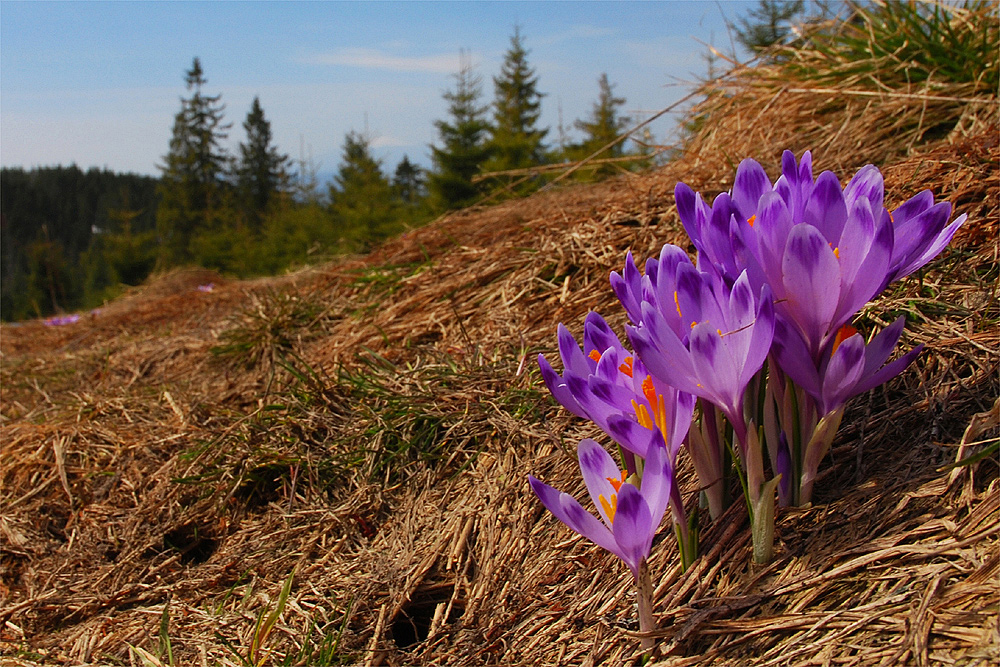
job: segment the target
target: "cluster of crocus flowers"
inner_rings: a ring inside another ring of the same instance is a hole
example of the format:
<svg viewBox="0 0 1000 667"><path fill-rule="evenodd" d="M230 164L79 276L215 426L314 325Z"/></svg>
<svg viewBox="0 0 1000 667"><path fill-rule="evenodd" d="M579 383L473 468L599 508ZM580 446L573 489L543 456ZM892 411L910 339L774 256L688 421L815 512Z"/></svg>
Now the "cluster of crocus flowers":
<svg viewBox="0 0 1000 667"><path fill-rule="evenodd" d="M596 423L620 447L622 469L596 441L584 440L579 449L581 470L603 524L571 498L531 478L534 492L562 522L617 555L628 565L638 583L663 513L670 506L685 568L697 554L697 533L691 530L673 474L682 442L691 458L712 517L717 519L728 502L731 463L735 465L751 518L755 560L762 563L771 557L775 492L782 505L809 503L820 463L830 448L849 399L897 376L918 356L920 346L890 360L903 331L903 317L867 339L851 325L858 312L892 282L913 273L939 254L967 218L963 215L950 222L951 205L924 191L891 211L885 207L882 174L872 165L862 168L844 188L832 171L813 179L811 154L807 151L798 162L788 150L782 157L782 175L772 184L760 164L748 158L739 165L732 189L709 202L682 182L674 189L679 216L698 254L694 263L681 248L668 244L640 270L629 253L622 273L611 273L610 283L629 319L627 348L597 313L586 316L582 349L561 323L558 336L562 375L542 355L538 358L543 377L553 396L572 413Z"/></svg>
<svg viewBox="0 0 1000 667"><path fill-rule="evenodd" d="M783 477L778 489L782 505L809 503L818 467L831 445L848 399L896 376L918 355L919 347L886 364L902 334L902 319L867 341L850 324L859 311L891 283L909 275L940 254L966 219L965 214L950 222L951 204L938 202L925 190L891 211L884 207L884 185L881 173L872 164L860 169L843 189L834 173L827 171L813 179L811 154L807 151L799 162L788 150L782 157L782 174L772 185L762 167L750 158L739 164L732 191L718 196L710 205L683 183L676 185L675 195L681 220L698 252L698 266L730 283L745 273L753 287L769 287L774 299L775 324L762 411L757 417L765 427L766 445L775 474Z"/></svg>

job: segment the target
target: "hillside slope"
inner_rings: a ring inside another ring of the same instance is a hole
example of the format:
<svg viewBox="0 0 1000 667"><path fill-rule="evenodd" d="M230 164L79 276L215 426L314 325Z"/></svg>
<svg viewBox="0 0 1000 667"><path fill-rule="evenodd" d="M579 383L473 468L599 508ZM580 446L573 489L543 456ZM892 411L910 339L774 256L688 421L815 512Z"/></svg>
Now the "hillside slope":
<svg viewBox="0 0 1000 667"><path fill-rule="evenodd" d="M653 172L555 190L488 208L467 210L388 243L373 253L274 279L234 283L201 271L171 273L71 325L2 327L2 471L0 622L2 664L130 664L129 644L158 653L163 622L177 665L277 664L625 664L639 647L628 626L633 616L628 572L615 558L575 536L544 511L526 485L529 472L582 498L572 447L599 432L555 405L540 381L534 357L554 352L558 321L578 335L587 311L599 310L620 333L625 320L606 281L630 249L641 262L669 241L686 245L672 200L678 179L707 194L730 188L734 163L750 154L776 175L781 148L804 151L791 137L759 142L748 132L745 144L690 153ZM952 474L939 469L955 459L958 444L997 437L984 414L999 396L998 221L1000 217L1000 141L993 125L883 156L887 196L892 207L926 187L970 218L947 251L924 272L905 281L863 314L877 323L908 313L904 347L925 343L926 351L900 378L852 402L811 508L780 512L776 559L766 567L751 564L748 528L740 506L702 532L702 557L684 574L667 538L652 561L662 664L886 664L983 664L999 656L1000 484L995 456ZM832 145L814 151L815 165L846 177L869 160L864 151ZM294 575L285 609L262 646L275 654L252 654L257 621L277 608L282 584ZM680 474L686 498L696 499L696 484L686 458Z"/></svg>

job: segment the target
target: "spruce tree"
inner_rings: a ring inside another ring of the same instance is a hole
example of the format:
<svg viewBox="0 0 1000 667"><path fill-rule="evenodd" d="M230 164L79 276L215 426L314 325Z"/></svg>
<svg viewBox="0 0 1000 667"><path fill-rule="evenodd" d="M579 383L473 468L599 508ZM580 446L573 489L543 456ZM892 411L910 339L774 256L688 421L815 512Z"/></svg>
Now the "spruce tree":
<svg viewBox="0 0 1000 667"><path fill-rule="evenodd" d="M524 47L519 27L516 27L499 75L493 78L495 90L495 99L493 105L493 124L489 145L491 157L487 167L490 172L524 168L542 164L545 160L545 149L543 141L549 129L537 129L541 111L540 101L543 95L537 91L538 79L527 60L528 52Z"/></svg>
<svg viewBox="0 0 1000 667"><path fill-rule="evenodd" d="M758 7L750 10L747 17L740 18L741 27L734 27L737 41L752 53L757 53L770 46L784 41L791 31L789 23L804 11L803 0L759 0Z"/></svg>
<svg viewBox="0 0 1000 667"><path fill-rule="evenodd" d="M489 128L486 116L488 108L480 103L481 93L481 78L476 74L467 54L460 55L460 70L455 74L456 84L454 90L445 92L443 96L448 103L449 121L439 120L434 122L440 137L440 146L431 146L433 168L428 175L427 185L432 207L437 210L450 210L473 204L482 194L481 189L471 181L480 172L489 155L486 144Z"/></svg>
<svg viewBox="0 0 1000 667"><path fill-rule="evenodd" d="M393 177L393 188L396 194L403 204L410 206L418 204L425 197L425 187L423 174L421 169L408 160L408 156L404 154L403 158L398 164Z"/></svg>
<svg viewBox="0 0 1000 667"><path fill-rule="evenodd" d="M275 195L287 191L289 184L288 170L290 162L289 155L279 153L276 147L272 145L271 123L266 119L258 97L255 96L250 110L243 124L246 134L246 142L239 145L239 157L235 169L235 176L237 191L248 220L254 228L258 228L262 217Z"/></svg>
<svg viewBox="0 0 1000 667"><path fill-rule="evenodd" d="M197 56L185 76L187 89L192 92L191 98L181 99L181 110L176 114L169 150L161 166L162 176L158 192L161 198L157 213L157 229L161 244L161 264L170 265L192 260L190 242L195 235L212 228L222 200L227 156L221 145L230 126L223 123L225 105L220 103L221 95L208 96L201 93L206 80Z"/></svg>
<svg viewBox="0 0 1000 667"><path fill-rule="evenodd" d="M367 247L388 237L392 233L396 207L390 182L381 170L381 161L372 156L369 138L352 131L346 135L342 162L329 190L330 210L335 222L340 225L345 238Z"/></svg>
<svg viewBox="0 0 1000 667"><path fill-rule="evenodd" d="M577 120L573 125L586 135L581 146L588 155L614 141L627 126L630 121L629 117L620 115L619 110L626 102L625 98L615 97L613 93L613 85L609 83L607 73L602 73L599 79L599 94L598 99L593 105L590 118L586 120ZM624 140L607 151L606 157L619 157L624 155Z"/></svg>
<svg viewBox="0 0 1000 667"><path fill-rule="evenodd" d="M626 102L625 98L615 97L613 93L613 85L609 82L606 72L599 77L599 97L593 105L589 119L574 121L574 127L584 133L584 138L581 143L570 145L565 152L565 157L572 161L585 159L617 139L626 128L630 121L629 117L620 115L620 109ZM624 140L607 149L599 158L613 158L625 155ZM597 166L592 173L596 176L601 177L613 174L616 169L613 165L603 164Z"/></svg>

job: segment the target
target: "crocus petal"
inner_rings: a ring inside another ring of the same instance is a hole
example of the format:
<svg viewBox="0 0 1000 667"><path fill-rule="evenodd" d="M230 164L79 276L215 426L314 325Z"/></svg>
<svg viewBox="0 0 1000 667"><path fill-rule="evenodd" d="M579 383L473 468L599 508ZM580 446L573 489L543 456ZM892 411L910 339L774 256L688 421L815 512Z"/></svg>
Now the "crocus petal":
<svg viewBox="0 0 1000 667"><path fill-rule="evenodd" d="M951 212L950 202L943 202L934 206L902 225L896 225L897 237L903 236L907 242L897 241L898 248L894 249L892 262L894 267L891 276L891 280L897 280L907 276L925 265L942 251L950 242L956 231L968 218L964 214L946 226L947 220Z"/></svg>
<svg viewBox="0 0 1000 667"><path fill-rule="evenodd" d="M631 345L639 358L651 373L666 383L688 393L696 393L692 390L697 382L693 379L696 375L689 351L673 330L666 324L659 312L648 304L643 304L643 323L638 327L626 327Z"/></svg>
<svg viewBox="0 0 1000 667"><path fill-rule="evenodd" d="M782 175L775 184L774 191L782 197L795 220L803 221L805 206L813 187L811 152L806 151L797 166L793 152L786 150L782 156Z"/></svg>
<svg viewBox="0 0 1000 667"><path fill-rule="evenodd" d="M578 455L581 472L594 505L600 513L605 523L610 527L612 523L611 518L606 513L600 499L602 495L608 500L617 492L609 480L621 480L621 471L610 455L596 442L590 439L583 439L578 446Z"/></svg>
<svg viewBox="0 0 1000 667"><path fill-rule="evenodd" d="M630 250L626 256L626 260L622 275L613 272L610 277L611 287L622 304L630 320L634 323L638 323L640 317L641 275L636 266Z"/></svg>
<svg viewBox="0 0 1000 667"><path fill-rule="evenodd" d="M669 502L674 484L671 457L659 432L654 432L652 444L645 459L641 486L641 493L647 504L654 523L653 532L656 530Z"/></svg>
<svg viewBox="0 0 1000 667"><path fill-rule="evenodd" d="M612 530L614 539L622 559L629 568L634 576L638 577L640 564L649 554L654 536L659 522L655 522L646 503L638 489L627 483L622 485L618 493L617 509Z"/></svg>
<svg viewBox="0 0 1000 667"><path fill-rule="evenodd" d="M796 328L780 316L776 316L774 324L774 336L771 350L781 370L808 393L819 401L821 389L819 376L814 362L805 342Z"/></svg>
<svg viewBox="0 0 1000 667"><path fill-rule="evenodd" d="M622 349L622 345L618 338L604 319L596 311L590 311L586 317L584 327L584 331L585 351L589 354L590 350L595 350L601 353L610 348Z"/></svg>
<svg viewBox="0 0 1000 667"><path fill-rule="evenodd" d="M683 226L689 238L693 239L700 239L701 233L700 225L696 215L696 201L699 196L688 186L679 181L675 187L675 199L678 212L680 218Z"/></svg>
<svg viewBox="0 0 1000 667"><path fill-rule="evenodd" d="M827 243L838 244L848 213L843 191L835 174L827 170L818 177L806 205L804 220L820 231Z"/></svg>
<svg viewBox="0 0 1000 667"><path fill-rule="evenodd" d="M732 192L732 202L735 207L744 218L748 218L754 214L757 208L758 202L763 194L771 190L771 184L764 169L754 160L747 158L742 161L737 169Z"/></svg>
<svg viewBox="0 0 1000 667"><path fill-rule="evenodd" d="M615 540L613 533L605 524L588 512L569 494L563 493L529 475L529 482L536 495L547 509L553 513L560 521L579 534L589 539L599 546L617 555L625 561L625 556Z"/></svg>
<svg viewBox="0 0 1000 667"><path fill-rule="evenodd" d="M656 431L651 430L644 427L632 419L619 414L609 417L606 428L608 434L620 445L627 450L644 459L648 457Z"/></svg>
<svg viewBox="0 0 1000 667"><path fill-rule="evenodd" d="M901 357L887 364L871 375L863 378L855 388L855 395L865 392L890 380L907 368L923 349L923 344L921 344Z"/></svg>
<svg viewBox="0 0 1000 667"><path fill-rule="evenodd" d="M844 196L849 210L854 201L864 196L870 203L872 210L877 211L881 210L883 206L884 188L883 176L877 167L869 164L858 171L844 189Z"/></svg>
<svg viewBox="0 0 1000 667"><path fill-rule="evenodd" d="M590 372L591 367L590 362L583 352L573 336L563 324L559 323L557 330L557 335L558 347L564 366L564 372L586 377Z"/></svg>
<svg viewBox="0 0 1000 667"><path fill-rule="evenodd" d="M765 360L772 345L774 334L775 315L772 294L769 286L765 284L762 288L758 301L757 313L753 324L750 328L750 341L747 347L740 377L740 386L745 387L753 375L759 371Z"/></svg>
<svg viewBox="0 0 1000 667"><path fill-rule="evenodd" d="M538 358L538 362L544 382L555 399L564 407L577 416L586 419L590 418L587 412L567 386L562 377L558 375L543 355L539 353Z"/></svg>
<svg viewBox="0 0 1000 667"><path fill-rule="evenodd" d="M742 214L733 206L730 197L727 193L720 193L713 202L712 211L703 234L702 245L713 266L722 270L724 275L732 275L736 268L735 261L729 229L731 218L736 217L742 218Z"/></svg>
<svg viewBox="0 0 1000 667"><path fill-rule="evenodd" d="M869 376L874 373L885 364L899 340L903 331L905 323L905 316L900 316L887 327L874 336L872 340L867 344L865 351L865 375Z"/></svg>
<svg viewBox="0 0 1000 667"><path fill-rule="evenodd" d="M775 192L764 194L758 205L754 228L757 232L760 264L766 280L772 287L778 299L784 299L784 289L781 278L782 259L787 243L788 236L793 226L792 215L785 201Z"/></svg>
<svg viewBox="0 0 1000 667"><path fill-rule="evenodd" d="M732 414L737 408L737 398L742 392L742 388L737 386L739 381L738 369L734 367L733 359L726 353L720 333L708 323L701 323L692 329L690 341L690 349L693 366L698 369L698 384L695 393L716 403L721 408Z"/></svg>
<svg viewBox="0 0 1000 667"><path fill-rule="evenodd" d="M756 320L757 310L753 293L750 287L747 273L744 271L735 282L729 297L729 301L727 329L724 333L723 340L728 353L734 364L741 369L746 359L753 337L753 328Z"/></svg>
<svg viewBox="0 0 1000 667"><path fill-rule="evenodd" d="M923 190L905 202L891 214L892 219L898 224L903 224L909 219L922 213L934 205L934 198L931 190Z"/></svg>
<svg viewBox="0 0 1000 667"><path fill-rule="evenodd" d="M860 334L854 334L842 342L834 352L825 370L823 384L823 399L821 407L822 414L826 414L844 405L849 398L855 394L854 389L862 375L864 371L865 344Z"/></svg>
<svg viewBox="0 0 1000 667"><path fill-rule="evenodd" d="M842 324L848 321L869 301L884 289L886 276L891 259L895 240L895 232L892 225L881 222L877 228L874 237L866 248L861 245L840 248L840 259L842 268L852 253L863 254L863 258L853 275L848 275L846 270L842 275L842 292L832 324L832 329L836 330Z"/></svg>
<svg viewBox="0 0 1000 667"><path fill-rule="evenodd" d="M837 260L825 237L813 226L806 224L795 225L789 235L782 265L783 283L786 295L784 309L800 328L809 344L810 351L815 354L821 341L829 330L837 305L837 300L834 295L838 295L841 289L840 268Z"/></svg>
<svg viewBox="0 0 1000 667"><path fill-rule="evenodd" d="M836 245L838 249L837 256L840 262L842 279L849 282L854 279L862 262L867 255L876 233L876 221L873 207L867 197L862 195L852 200L850 211L840 238Z"/></svg>

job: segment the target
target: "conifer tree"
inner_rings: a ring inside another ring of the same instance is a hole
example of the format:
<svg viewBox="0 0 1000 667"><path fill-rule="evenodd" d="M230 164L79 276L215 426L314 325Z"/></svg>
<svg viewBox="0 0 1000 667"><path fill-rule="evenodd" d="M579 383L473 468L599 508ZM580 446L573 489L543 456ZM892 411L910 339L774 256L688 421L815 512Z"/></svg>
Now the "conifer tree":
<svg viewBox="0 0 1000 667"><path fill-rule="evenodd" d="M593 105L589 119L575 121L574 126L585 134L582 143L571 145L565 152L569 160L582 160L609 144L619 137L630 121L630 117L620 115L620 109L626 102L625 98L615 97L613 93L613 85L609 81L606 72L599 77L599 97ZM600 155L600 158L612 158L624 156L624 140L616 144ZM594 172L594 176L603 177L615 173L615 166L607 164L598 165Z"/></svg>
<svg viewBox="0 0 1000 667"><path fill-rule="evenodd" d="M599 94L598 99L593 105L590 118L586 120L577 120L573 125L579 130L584 132L585 136L582 147L588 155L615 140L627 126L630 121L629 117L620 115L619 110L626 102L625 98L615 97L613 93L613 85L609 83L607 73L602 73L599 79ZM624 153L624 140L607 151L607 157L621 157Z"/></svg>
<svg viewBox="0 0 1000 667"><path fill-rule="evenodd" d="M421 169L410 161L405 153L402 159L397 166L393 179L393 189L404 205L414 205L420 202L425 196L425 187L423 174Z"/></svg>
<svg viewBox="0 0 1000 667"><path fill-rule="evenodd" d="M236 185L240 200L247 214L247 218L255 228L259 226L262 216L275 195L287 190L289 186L289 178L288 171L290 160L288 155L279 153L277 149L272 143L271 124L267 119L256 95L243 126L246 132L246 142L239 145L239 157L235 169Z"/></svg>
<svg viewBox="0 0 1000 667"><path fill-rule="evenodd" d="M342 162L329 190L330 210L336 223L340 225L346 238L360 243L364 248L388 237L393 231L391 224L394 220L395 204L391 185L381 168L381 161L372 156L369 139L361 134L352 131L346 135Z"/></svg>
<svg viewBox="0 0 1000 667"><path fill-rule="evenodd" d="M803 0L759 0L758 7L750 10L747 17L740 18L741 27L734 27L737 41L752 53L756 53L768 47L778 43L784 41L791 31L789 23L803 12Z"/></svg>
<svg viewBox="0 0 1000 667"><path fill-rule="evenodd" d="M510 47L506 53L499 76L494 77L495 97L493 105L493 124L489 145L492 154L487 168L492 171L518 169L542 164L545 160L545 150L543 141L549 129L537 129L540 114L542 94L537 89L538 79L527 60L528 51L524 47L519 27L515 27Z"/></svg>
<svg viewBox="0 0 1000 667"><path fill-rule="evenodd" d="M428 177L427 185L432 207L438 210L456 209L474 203L482 193L481 189L471 181L479 173L489 154L486 144L489 128L486 117L487 107L480 104L481 90L481 78L476 74L467 54L460 55L460 70L455 74L456 84L454 90L445 92L443 96L448 103L449 121L439 120L434 122L440 137L440 146L431 146L433 168Z"/></svg>
<svg viewBox="0 0 1000 667"><path fill-rule="evenodd" d="M227 156L221 145L230 126L223 123L225 105L220 103L221 95L208 96L201 93L206 80L197 56L185 76L187 89L192 92L191 98L181 99L181 110L176 114L169 150L161 166L162 176L159 192L161 198L157 213L157 229L161 242L161 264L170 265L191 260L192 254L189 246L193 236L212 227L221 202Z"/></svg>

